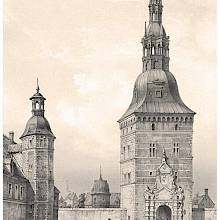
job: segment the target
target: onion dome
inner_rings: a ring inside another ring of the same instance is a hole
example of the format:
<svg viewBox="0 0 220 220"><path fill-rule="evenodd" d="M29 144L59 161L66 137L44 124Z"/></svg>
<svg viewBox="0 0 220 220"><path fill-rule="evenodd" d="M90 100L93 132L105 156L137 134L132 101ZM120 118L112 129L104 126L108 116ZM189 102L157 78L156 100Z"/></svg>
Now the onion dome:
<svg viewBox="0 0 220 220"><path fill-rule="evenodd" d="M144 72L137 77L134 88L133 93L133 97L130 106L124 114L119 121L128 116L134 113L162 113L173 114L177 113L196 114L184 104L179 94L178 87L176 80L171 72L160 69L151 69Z"/></svg>
<svg viewBox="0 0 220 220"><path fill-rule="evenodd" d="M100 175L99 180L95 180L94 183L91 193L92 195L95 194L110 194L109 185L107 181L108 180L103 180L102 177L101 172L100 170Z"/></svg>
<svg viewBox="0 0 220 220"><path fill-rule="evenodd" d="M43 96L39 91L39 86L37 81L37 91L30 99L32 102L32 116L28 121L26 125L25 131L23 133L21 137L22 138L26 136L33 135L48 135L54 137L55 137L53 134L48 121L44 116L44 101L46 100Z"/></svg>

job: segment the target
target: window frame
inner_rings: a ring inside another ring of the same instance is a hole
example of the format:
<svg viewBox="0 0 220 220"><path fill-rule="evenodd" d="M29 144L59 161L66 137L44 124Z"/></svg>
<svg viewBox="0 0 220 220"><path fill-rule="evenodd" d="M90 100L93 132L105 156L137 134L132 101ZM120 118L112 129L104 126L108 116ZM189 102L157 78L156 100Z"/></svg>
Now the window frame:
<svg viewBox="0 0 220 220"><path fill-rule="evenodd" d="M162 89L156 89L155 92L155 97L158 98L162 98ZM159 94L158 95L158 93L159 93Z"/></svg>
<svg viewBox="0 0 220 220"><path fill-rule="evenodd" d="M24 200L24 186L22 184L20 187L20 200Z"/></svg>
<svg viewBox="0 0 220 220"><path fill-rule="evenodd" d="M8 183L8 188L7 193L8 191L8 197L11 198L12 198L13 194L13 184L12 183Z"/></svg>
<svg viewBox="0 0 220 220"><path fill-rule="evenodd" d="M15 199L19 199L19 188L18 184L15 184ZM17 189L16 190L16 188L17 188Z"/></svg>

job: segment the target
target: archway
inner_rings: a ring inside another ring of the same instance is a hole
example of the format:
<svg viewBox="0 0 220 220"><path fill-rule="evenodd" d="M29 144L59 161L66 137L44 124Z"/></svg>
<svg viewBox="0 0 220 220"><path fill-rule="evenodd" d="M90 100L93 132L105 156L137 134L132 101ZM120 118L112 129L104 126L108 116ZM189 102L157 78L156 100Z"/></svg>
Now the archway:
<svg viewBox="0 0 220 220"><path fill-rule="evenodd" d="M162 206L161 206L157 209L156 214L156 220L171 220L171 210L168 206L164 205Z"/></svg>

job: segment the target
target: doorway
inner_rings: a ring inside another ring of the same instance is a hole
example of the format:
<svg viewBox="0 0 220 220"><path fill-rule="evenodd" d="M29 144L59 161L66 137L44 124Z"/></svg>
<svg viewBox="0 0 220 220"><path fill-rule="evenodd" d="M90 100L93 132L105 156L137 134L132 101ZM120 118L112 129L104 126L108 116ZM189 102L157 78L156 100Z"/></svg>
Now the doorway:
<svg viewBox="0 0 220 220"><path fill-rule="evenodd" d="M171 210L168 206L164 205L162 206L161 206L157 209L156 214L156 220L171 220L171 217L172 213L171 215Z"/></svg>

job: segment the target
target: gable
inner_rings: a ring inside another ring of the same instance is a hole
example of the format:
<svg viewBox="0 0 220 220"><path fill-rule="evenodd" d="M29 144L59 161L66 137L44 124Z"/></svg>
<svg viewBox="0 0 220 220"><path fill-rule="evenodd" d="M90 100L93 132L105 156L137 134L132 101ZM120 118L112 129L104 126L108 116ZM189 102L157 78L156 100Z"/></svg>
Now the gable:
<svg viewBox="0 0 220 220"><path fill-rule="evenodd" d="M203 197L199 203L199 205L198 203L199 208L214 208L215 206L214 202L213 202L209 196L203 196Z"/></svg>

